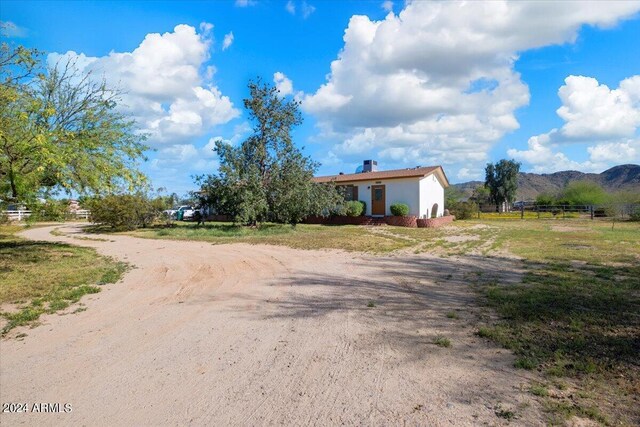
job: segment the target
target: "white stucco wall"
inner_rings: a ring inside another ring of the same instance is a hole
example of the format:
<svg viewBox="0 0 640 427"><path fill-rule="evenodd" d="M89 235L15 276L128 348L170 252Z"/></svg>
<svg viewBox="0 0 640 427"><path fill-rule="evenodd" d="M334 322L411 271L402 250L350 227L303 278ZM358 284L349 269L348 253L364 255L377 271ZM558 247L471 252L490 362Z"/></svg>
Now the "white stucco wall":
<svg viewBox="0 0 640 427"><path fill-rule="evenodd" d="M409 215L413 215L421 218L425 216L430 217L432 208L434 203L438 203L438 216L442 216L444 205L444 188L434 174L421 179L417 177L410 178L373 180L371 181L341 182L340 185L353 185L358 187L358 200L362 201L366 203L366 215L371 215L371 186L376 185L385 185L385 194L386 198L385 215L391 215L390 206L395 203L406 203L409 207Z"/></svg>
<svg viewBox="0 0 640 427"><path fill-rule="evenodd" d="M418 178L405 178L401 179L394 179L354 182L349 184L358 185L358 199L366 203L366 215L371 215L371 185L385 185L385 215L391 215L390 209L390 205L396 203L404 203L408 205L410 212L409 214L419 216L420 206L420 186Z"/></svg>
<svg viewBox="0 0 640 427"><path fill-rule="evenodd" d="M420 217L426 215L429 219L432 215L433 204L438 204L437 213L438 217L443 216L444 206L444 188L435 174L428 175L430 176L425 177L420 180Z"/></svg>

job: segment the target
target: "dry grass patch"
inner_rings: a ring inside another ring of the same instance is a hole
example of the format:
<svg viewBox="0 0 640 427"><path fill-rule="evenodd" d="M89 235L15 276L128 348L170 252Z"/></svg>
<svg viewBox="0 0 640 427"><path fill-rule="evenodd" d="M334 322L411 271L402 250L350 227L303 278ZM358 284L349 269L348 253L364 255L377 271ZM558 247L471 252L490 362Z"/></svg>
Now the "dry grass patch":
<svg viewBox="0 0 640 427"><path fill-rule="evenodd" d="M138 230L126 233L135 237L203 241L211 242L216 244L235 243L266 244L286 246L298 249L340 249L344 250L374 253L385 253L411 246L415 242L396 236L376 233L372 227L353 226L349 225L335 226L300 224L294 227L289 225L273 224L262 224L258 227L247 227L235 225L228 223L209 223L203 226L190 223L178 223L173 227L156 227Z"/></svg>
<svg viewBox="0 0 640 427"><path fill-rule="evenodd" d="M99 292L100 288L96 285L116 282L126 269L126 265L98 255L93 249L77 247L65 244L29 241L18 237L13 234L23 227L4 226L0 228L0 305L13 308L8 311L1 311L0 315L6 319L6 324L2 330L3 335L15 327L36 321L42 313L53 313L66 308L71 304L77 302L85 294Z"/></svg>

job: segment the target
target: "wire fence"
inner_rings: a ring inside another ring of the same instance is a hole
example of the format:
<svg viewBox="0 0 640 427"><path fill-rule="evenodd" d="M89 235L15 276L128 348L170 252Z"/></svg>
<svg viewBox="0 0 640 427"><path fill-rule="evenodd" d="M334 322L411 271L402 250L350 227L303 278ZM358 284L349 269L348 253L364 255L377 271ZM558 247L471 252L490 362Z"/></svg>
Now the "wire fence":
<svg viewBox="0 0 640 427"><path fill-rule="evenodd" d="M602 218L633 219L640 219L640 204L617 204L595 205L570 205L566 204L544 205L538 205L534 203L522 203L513 205L510 209L500 212L497 211L496 205L490 205L482 204L478 206L477 219L484 219L498 218L507 219L560 219L583 218L593 219Z"/></svg>

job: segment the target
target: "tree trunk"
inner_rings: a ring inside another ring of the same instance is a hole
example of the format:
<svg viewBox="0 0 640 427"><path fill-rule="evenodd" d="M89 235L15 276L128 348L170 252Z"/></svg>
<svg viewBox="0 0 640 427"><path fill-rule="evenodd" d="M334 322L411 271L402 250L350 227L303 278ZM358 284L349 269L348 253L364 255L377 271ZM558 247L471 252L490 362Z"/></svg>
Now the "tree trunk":
<svg viewBox="0 0 640 427"><path fill-rule="evenodd" d="M12 195L12 199L15 201L18 201L18 196L17 187L15 182L15 178L12 165L10 165L9 168L9 177Z"/></svg>

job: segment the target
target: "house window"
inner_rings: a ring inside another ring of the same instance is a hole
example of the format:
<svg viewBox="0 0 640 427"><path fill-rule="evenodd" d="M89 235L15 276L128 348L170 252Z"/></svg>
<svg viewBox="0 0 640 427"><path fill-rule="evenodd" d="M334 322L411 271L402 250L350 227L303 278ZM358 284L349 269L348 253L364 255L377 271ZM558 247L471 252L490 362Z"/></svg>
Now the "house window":
<svg viewBox="0 0 640 427"><path fill-rule="evenodd" d="M345 185L339 187L342 192L346 201L358 200L358 187L353 185Z"/></svg>

